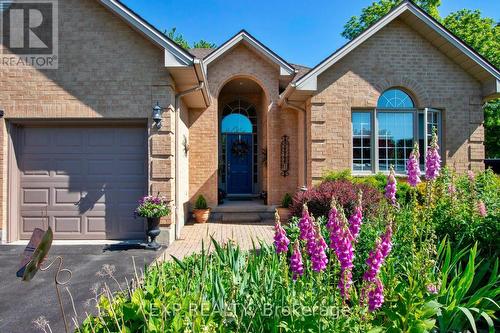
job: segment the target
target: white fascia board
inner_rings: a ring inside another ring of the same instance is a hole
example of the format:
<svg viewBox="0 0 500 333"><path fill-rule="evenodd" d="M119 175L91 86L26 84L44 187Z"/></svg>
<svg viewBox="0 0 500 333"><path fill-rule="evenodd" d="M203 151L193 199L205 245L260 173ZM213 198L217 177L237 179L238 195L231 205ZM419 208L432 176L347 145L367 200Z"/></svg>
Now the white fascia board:
<svg viewBox="0 0 500 333"><path fill-rule="evenodd" d="M176 67L192 65L194 57L170 40L154 29L142 19L118 1L112 0L99 0L99 2L116 14L129 24L149 38L151 41L165 49L165 65L168 67Z"/></svg>
<svg viewBox="0 0 500 333"><path fill-rule="evenodd" d="M212 62L228 51L239 43L245 41L254 48L263 54L276 64L280 66L280 75L292 75L295 73L295 69L271 52L259 42L253 38L243 31L238 34L219 48L206 57L203 62L206 67Z"/></svg>
<svg viewBox="0 0 500 333"><path fill-rule="evenodd" d="M469 48L455 36L447 31L431 19L418 8L409 2L404 2L397 8L374 24L373 26L366 30L352 41L347 44L321 63L302 78L297 81L296 84L298 90L317 90L317 77L322 73L349 53L388 24L405 12L408 11L421 20L465 54L497 79L500 79L500 75L499 71Z"/></svg>

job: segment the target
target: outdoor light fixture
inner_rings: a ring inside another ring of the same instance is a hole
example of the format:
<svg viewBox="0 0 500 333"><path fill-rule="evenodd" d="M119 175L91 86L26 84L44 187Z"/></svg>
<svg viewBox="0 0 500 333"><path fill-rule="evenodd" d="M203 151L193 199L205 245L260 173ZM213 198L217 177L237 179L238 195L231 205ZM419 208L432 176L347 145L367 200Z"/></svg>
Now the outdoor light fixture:
<svg viewBox="0 0 500 333"><path fill-rule="evenodd" d="M0 119L4 117L4 111L2 110L0 110Z"/></svg>
<svg viewBox="0 0 500 333"><path fill-rule="evenodd" d="M152 119L153 119L155 125L158 129L162 127L162 108L160 107L158 102L157 101L157 105L153 107Z"/></svg>

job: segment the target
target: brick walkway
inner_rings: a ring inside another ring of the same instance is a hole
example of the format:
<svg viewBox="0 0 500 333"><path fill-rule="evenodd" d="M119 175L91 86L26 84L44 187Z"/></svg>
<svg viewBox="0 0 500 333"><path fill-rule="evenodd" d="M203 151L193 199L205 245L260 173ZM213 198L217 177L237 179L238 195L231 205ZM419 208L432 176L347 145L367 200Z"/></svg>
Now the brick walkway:
<svg viewBox="0 0 500 333"><path fill-rule="evenodd" d="M197 252L201 252L202 239L204 242L206 250L211 242L210 237L211 236L221 243L225 243L228 239L235 241L243 250L252 249L252 238L255 242L257 247L260 240L271 243L274 235L273 223L260 222L252 223L229 223L224 223L190 224L184 226L181 232L181 237L170 245L161 256L160 260L171 260L171 255L181 258Z"/></svg>

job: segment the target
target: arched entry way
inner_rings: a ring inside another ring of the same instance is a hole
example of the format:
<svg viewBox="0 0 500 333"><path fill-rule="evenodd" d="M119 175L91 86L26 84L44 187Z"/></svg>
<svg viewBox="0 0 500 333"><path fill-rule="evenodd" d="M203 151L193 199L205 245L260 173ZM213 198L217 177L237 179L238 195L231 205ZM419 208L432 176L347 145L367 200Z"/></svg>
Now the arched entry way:
<svg viewBox="0 0 500 333"><path fill-rule="evenodd" d="M242 199L255 197L264 189L263 182L265 170L263 163L265 159L262 154L265 138L263 127L262 111L265 100L265 95L261 87L255 82L247 78L237 78L226 83L220 92L218 100L219 106L219 188L226 192L229 198L237 198Z"/></svg>

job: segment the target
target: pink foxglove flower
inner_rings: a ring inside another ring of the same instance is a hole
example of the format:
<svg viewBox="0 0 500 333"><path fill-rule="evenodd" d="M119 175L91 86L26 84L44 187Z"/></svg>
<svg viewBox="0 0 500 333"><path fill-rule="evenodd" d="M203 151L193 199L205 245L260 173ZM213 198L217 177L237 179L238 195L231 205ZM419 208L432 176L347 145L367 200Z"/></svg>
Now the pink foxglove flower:
<svg viewBox="0 0 500 333"><path fill-rule="evenodd" d="M438 294L438 286L437 288L436 284L431 283L426 286L427 291L431 294Z"/></svg>
<svg viewBox="0 0 500 333"><path fill-rule="evenodd" d="M441 167L441 158L439 154L438 138L435 129L433 132L431 144L427 151L426 158L426 180L432 180L436 179L439 175Z"/></svg>
<svg viewBox="0 0 500 333"><path fill-rule="evenodd" d="M348 292L352 284L352 274L354 254L354 250L353 246L354 238L352 234L347 225L347 220L345 216L342 211L340 219L342 224L341 231L339 235L337 244L336 245L336 254L340 264L340 277L338 285L340 292L342 298L346 299L350 298Z"/></svg>
<svg viewBox="0 0 500 333"><path fill-rule="evenodd" d="M369 283L374 283L380 271L380 269L387 256L388 256L392 248L392 244L391 240L392 236L392 228L390 224L388 224L385 232L380 239L376 243L375 249L371 251L367 260L366 261L368 268L363 277L364 280Z"/></svg>
<svg viewBox="0 0 500 333"><path fill-rule="evenodd" d="M303 263L298 240L294 242L293 246L293 250L292 254L290 258L290 268L292 272L292 279L295 281L298 277L302 276L304 272Z"/></svg>
<svg viewBox="0 0 500 333"><path fill-rule="evenodd" d="M470 182L474 182L475 180L475 175L473 171L472 170L468 170L467 173L468 178Z"/></svg>
<svg viewBox="0 0 500 333"><path fill-rule="evenodd" d="M276 250L276 254L285 253L288 251L288 246L290 242L288 238L287 237L285 230L283 229L279 220L279 218L276 219L275 228L274 243Z"/></svg>
<svg viewBox="0 0 500 333"><path fill-rule="evenodd" d="M328 216L328 221L326 227L329 232L330 238L330 248L336 251L342 230L342 223L340 217L340 213L339 213L335 199L332 199L331 205L331 209Z"/></svg>
<svg viewBox="0 0 500 333"><path fill-rule="evenodd" d="M454 184L452 183L451 182L448 186L448 193L451 197L452 196L456 193L456 188Z"/></svg>
<svg viewBox="0 0 500 333"><path fill-rule="evenodd" d="M363 217L362 212L362 193L361 190L358 194L358 203L354 210L354 213L350 216L349 221L349 230L352 236L354 241L356 240L359 235Z"/></svg>
<svg viewBox="0 0 500 333"><path fill-rule="evenodd" d="M302 240L306 240L309 239L313 230L312 220L308 210L308 208L306 204L304 204L301 218L299 221L298 225L300 232L299 238Z"/></svg>
<svg viewBox="0 0 500 333"><path fill-rule="evenodd" d="M319 225L315 224L315 238L314 247L311 252L312 270L316 272L320 272L326 269L327 263L328 263L328 259L325 252L327 245L322 236Z"/></svg>
<svg viewBox="0 0 500 333"><path fill-rule="evenodd" d="M419 148L418 143L417 144L416 142L413 150L410 154L406 167L407 167L408 182L412 187L416 187L418 183L422 182L421 181L420 176L421 173L419 165Z"/></svg>
<svg viewBox="0 0 500 333"><path fill-rule="evenodd" d="M376 288L372 288L368 293L368 301L369 311L372 312L380 308L382 305L384 301L383 291L384 291L382 282L377 277L374 284Z"/></svg>
<svg viewBox="0 0 500 333"><path fill-rule="evenodd" d="M487 216L487 210L485 205L483 201L481 200L480 199L477 203L477 207L479 215L484 218L485 217Z"/></svg>
<svg viewBox="0 0 500 333"><path fill-rule="evenodd" d="M392 205L396 205L397 201L396 200L397 182L395 176L394 170L392 166L391 165L389 174L387 178L387 183L385 189L385 195L386 197Z"/></svg>

